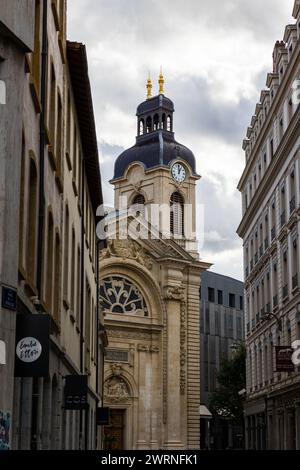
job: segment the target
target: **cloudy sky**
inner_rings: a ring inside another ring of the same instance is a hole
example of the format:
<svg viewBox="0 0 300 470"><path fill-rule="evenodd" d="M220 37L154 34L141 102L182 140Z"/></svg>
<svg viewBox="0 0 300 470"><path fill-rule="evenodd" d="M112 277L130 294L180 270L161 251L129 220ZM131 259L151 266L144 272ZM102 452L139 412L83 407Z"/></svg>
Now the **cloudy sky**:
<svg viewBox="0 0 300 470"><path fill-rule="evenodd" d="M136 131L136 106L145 99L145 84L149 69L156 89L159 70L162 64L166 81L165 94L174 101L176 110L174 121L176 139L193 150L197 160L197 169L202 178L198 186L198 203L205 206L205 219L204 224L205 242L201 250L201 258L214 264L214 271L241 279L243 275L242 260L242 244L235 233L241 217L241 199L236 187L244 165L244 157L241 145L261 90L265 85L266 73L271 70L273 45L277 39L282 39L285 25L294 21L291 16L294 0L190 0L69 0L68 5L68 38L86 43L89 62L89 69L92 86L100 153L105 202L113 204L113 192L108 180L113 176L113 165L116 158L123 150L134 144Z"/></svg>

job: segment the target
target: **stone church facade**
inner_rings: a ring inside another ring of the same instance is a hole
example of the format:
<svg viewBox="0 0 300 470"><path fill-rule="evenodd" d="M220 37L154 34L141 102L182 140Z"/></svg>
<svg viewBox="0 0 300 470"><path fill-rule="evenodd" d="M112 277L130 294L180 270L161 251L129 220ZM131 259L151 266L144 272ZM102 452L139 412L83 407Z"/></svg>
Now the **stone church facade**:
<svg viewBox="0 0 300 470"><path fill-rule="evenodd" d="M161 74L159 95L152 97L150 79L148 83L148 98L138 108L138 134L135 146L122 153L116 161L113 182L115 189L115 209L118 216L117 235L114 239L109 239L106 247L101 253L100 300L104 314L109 343L105 362L104 383L104 405L111 408L111 422L104 430L106 449L198 449L200 444L200 419L199 415L200 397L199 291L201 271L208 269L210 265L199 260L195 235L196 221L195 194L196 182L200 178L196 173L195 158L191 151L174 140L173 121L174 104L163 94L163 78ZM135 217L129 211L123 219L127 225L138 224L140 236L136 237L130 231L127 238L121 236L120 214L124 213L124 199L128 207L135 207Z"/></svg>

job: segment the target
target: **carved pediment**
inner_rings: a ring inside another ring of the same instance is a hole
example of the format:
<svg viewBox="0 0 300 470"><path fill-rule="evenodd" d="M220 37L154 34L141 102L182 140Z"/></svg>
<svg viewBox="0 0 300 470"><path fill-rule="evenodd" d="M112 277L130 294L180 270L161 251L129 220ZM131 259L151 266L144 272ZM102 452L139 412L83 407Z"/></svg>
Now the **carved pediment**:
<svg viewBox="0 0 300 470"><path fill-rule="evenodd" d="M147 255L144 251L143 247L133 240L129 239L125 240L116 239L114 240L109 240L107 243L107 248L101 251L100 258L101 260L112 257L119 257L123 259L123 260L130 259L134 260L151 271L153 264L151 257Z"/></svg>

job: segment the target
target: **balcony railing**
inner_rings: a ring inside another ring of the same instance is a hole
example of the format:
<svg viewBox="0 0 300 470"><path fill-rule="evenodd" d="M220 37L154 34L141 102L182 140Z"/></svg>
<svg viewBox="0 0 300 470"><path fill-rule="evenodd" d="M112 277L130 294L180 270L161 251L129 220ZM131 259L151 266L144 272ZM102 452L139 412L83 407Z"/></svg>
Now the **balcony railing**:
<svg viewBox="0 0 300 470"><path fill-rule="evenodd" d="M295 210L296 204L295 196L294 195L290 201L290 213L291 215L294 210Z"/></svg>
<svg viewBox="0 0 300 470"><path fill-rule="evenodd" d="M283 300L284 298L285 300L288 296L288 285L285 285L282 289Z"/></svg>
<svg viewBox="0 0 300 470"><path fill-rule="evenodd" d="M276 230L275 225L271 230L271 240L273 241L275 239L276 235Z"/></svg>
<svg viewBox="0 0 300 470"><path fill-rule="evenodd" d="M292 289L296 289L294 288L298 287L298 274L295 274L292 278Z"/></svg>
<svg viewBox="0 0 300 470"><path fill-rule="evenodd" d="M269 237L265 238L264 243L265 250L267 250L269 246L269 242L268 238Z"/></svg>
<svg viewBox="0 0 300 470"><path fill-rule="evenodd" d="M280 217L281 223L281 227L283 227L283 226L286 222L286 214L285 210L284 210L281 215L281 219Z"/></svg>
<svg viewBox="0 0 300 470"><path fill-rule="evenodd" d="M278 297L276 294L273 298L273 306L275 309L278 305Z"/></svg>

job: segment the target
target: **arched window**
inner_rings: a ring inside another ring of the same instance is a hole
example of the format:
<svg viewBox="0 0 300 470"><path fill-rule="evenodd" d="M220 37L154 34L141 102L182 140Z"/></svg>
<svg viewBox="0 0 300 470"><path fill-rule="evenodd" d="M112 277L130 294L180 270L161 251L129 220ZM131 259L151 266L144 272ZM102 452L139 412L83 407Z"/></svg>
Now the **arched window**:
<svg viewBox="0 0 300 470"><path fill-rule="evenodd" d="M154 130L158 130L159 128L159 116L160 115L156 114L155 113L153 121L154 129Z"/></svg>
<svg viewBox="0 0 300 470"><path fill-rule="evenodd" d="M167 130L171 132L172 130L172 122L170 114L167 118Z"/></svg>
<svg viewBox="0 0 300 470"><path fill-rule="evenodd" d="M68 301L69 299L69 252L70 246L69 233L70 229L69 224L70 224L69 217L69 211L67 203L65 209L64 231L64 272L63 289L63 293L64 299Z"/></svg>
<svg viewBox="0 0 300 470"><path fill-rule="evenodd" d="M103 279L100 283L100 291L99 299L105 313L120 314L124 314L128 315L132 314L148 317L148 310L144 299L138 287L126 279L118 276L114 276Z"/></svg>
<svg viewBox="0 0 300 470"><path fill-rule="evenodd" d="M29 279L32 281L34 280L35 272L35 260L36 238L36 231L37 201L37 173L35 164L33 159L30 159L29 180L29 187L28 210L27 240L27 271Z"/></svg>
<svg viewBox="0 0 300 470"><path fill-rule="evenodd" d="M145 213L145 199L143 195L141 194L137 194L134 198L132 202L132 207L134 211L135 211L137 216L141 214L142 215L146 214Z"/></svg>
<svg viewBox="0 0 300 470"><path fill-rule="evenodd" d="M182 196L179 192L174 192L171 197L170 204L170 233L176 237L180 238L184 236L184 200Z"/></svg>
<svg viewBox="0 0 300 470"><path fill-rule="evenodd" d="M61 175L62 170L62 166L63 144L63 117L62 102L60 94L58 92L57 109L57 121L56 142L56 156L57 160L58 174Z"/></svg>
<svg viewBox="0 0 300 470"><path fill-rule="evenodd" d="M141 119L139 122L139 135L145 134L144 133L144 119Z"/></svg>
<svg viewBox="0 0 300 470"><path fill-rule="evenodd" d="M148 115L146 122L147 133L151 133L152 131L152 118L149 116Z"/></svg>
<svg viewBox="0 0 300 470"><path fill-rule="evenodd" d="M60 254L60 239L58 233L57 233L55 237L55 255L54 278L54 287L53 291L54 295L54 303L53 316L55 320L55 321L59 322L60 318L60 289L61 269L60 271L61 264L60 259L61 261Z"/></svg>
<svg viewBox="0 0 300 470"><path fill-rule="evenodd" d="M51 212L49 212L48 221L48 227L47 250L46 255L47 265L46 278L45 282L46 296L46 303L48 310L49 308L49 313L52 312L53 285L53 253L54 233L54 229L53 218Z"/></svg>

